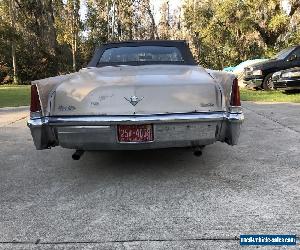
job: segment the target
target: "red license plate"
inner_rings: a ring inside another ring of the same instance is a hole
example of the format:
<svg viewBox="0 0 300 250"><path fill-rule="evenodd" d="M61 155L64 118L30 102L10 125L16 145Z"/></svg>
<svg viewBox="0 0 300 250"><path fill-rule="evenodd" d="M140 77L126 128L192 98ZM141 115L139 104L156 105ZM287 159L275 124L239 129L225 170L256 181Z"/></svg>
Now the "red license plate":
<svg viewBox="0 0 300 250"><path fill-rule="evenodd" d="M153 126L151 125L119 125L117 126L118 138L119 142L146 142L153 141Z"/></svg>

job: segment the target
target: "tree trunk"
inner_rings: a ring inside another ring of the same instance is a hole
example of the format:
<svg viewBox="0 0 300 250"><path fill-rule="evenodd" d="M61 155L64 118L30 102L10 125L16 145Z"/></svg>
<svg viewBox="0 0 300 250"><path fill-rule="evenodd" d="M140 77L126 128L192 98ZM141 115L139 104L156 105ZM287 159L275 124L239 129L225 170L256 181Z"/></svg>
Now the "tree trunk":
<svg viewBox="0 0 300 250"><path fill-rule="evenodd" d="M16 84L18 83L17 68L16 50L16 45L14 36L11 41L11 53L12 57L13 73L13 83ZM14 0L9 0L9 9L11 21L11 27L14 32L15 32L15 5Z"/></svg>
<svg viewBox="0 0 300 250"><path fill-rule="evenodd" d="M106 3L106 9L107 7L106 12L107 10L106 16L107 20L106 18L107 22L107 41L110 41L110 27L109 22L110 20L109 15L109 11L110 7L109 0L107 0Z"/></svg>
<svg viewBox="0 0 300 250"><path fill-rule="evenodd" d="M72 47L72 53L73 67L73 71L76 72L76 61L77 45L77 34L74 34L73 42Z"/></svg>
<svg viewBox="0 0 300 250"><path fill-rule="evenodd" d="M149 5L145 8L147 8L147 11L149 16L151 20L151 37L152 35L151 39L159 39L159 37L157 29L154 18L153 14L150 8L150 5Z"/></svg>
<svg viewBox="0 0 300 250"><path fill-rule="evenodd" d="M115 39L115 26L116 18L115 13L116 15L115 10L115 0L113 0L112 5L112 17L111 32L111 40L114 41Z"/></svg>
<svg viewBox="0 0 300 250"><path fill-rule="evenodd" d="M72 61L73 71L76 72L76 59L77 41L77 31L76 27L75 10L75 4L73 0L71 3L72 4L71 15L71 36L72 40L71 41L72 57Z"/></svg>
<svg viewBox="0 0 300 250"><path fill-rule="evenodd" d="M56 56L57 50L57 42L56 38L57 38L55 26L55 22L54 17L52 0L39 0L41 5L43 9L42 10L43 12L41 16L41 27L39 28L43 29L42 32L42 38L44 41L48 41L48 46L50 54L54 57Z"/></svg>

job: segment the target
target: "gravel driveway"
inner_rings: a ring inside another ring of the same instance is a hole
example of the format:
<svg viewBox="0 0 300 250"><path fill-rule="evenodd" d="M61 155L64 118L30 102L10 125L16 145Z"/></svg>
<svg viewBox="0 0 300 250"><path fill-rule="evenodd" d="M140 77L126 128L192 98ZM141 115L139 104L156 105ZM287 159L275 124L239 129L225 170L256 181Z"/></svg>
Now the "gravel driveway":
<svg viewBox="0 0 300 250"><path fill-rule="evenodd" d="M239 145L234 147L219 143L206 147L202 157L197 158L187 149L174 149L134 152L86 152L79 162L71 159L72 150L57 148L50 150L36 151L26 124L26 109L0 109L0 249L60 249L64 248L107 249L240 249L238 238L240 234L295 234L300 235L300 105L292 104L259 104L244 102L246 119L243 127Z"/></svg>

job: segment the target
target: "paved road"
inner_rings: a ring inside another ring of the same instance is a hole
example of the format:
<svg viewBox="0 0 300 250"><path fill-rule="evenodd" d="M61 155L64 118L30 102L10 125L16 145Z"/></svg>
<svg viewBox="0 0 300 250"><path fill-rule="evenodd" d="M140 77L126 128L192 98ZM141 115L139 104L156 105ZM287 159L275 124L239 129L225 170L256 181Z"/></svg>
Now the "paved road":
<svg viewBox="0 0 300 250"><path fill-rule="evenodd" d="M64 248L113 249L239 249L239 243L236 238L241 234L256 233L300 234L300 105L284 104L264 104L244 103L246 117L239 145L234 147L219 143L207 147L202 158L195 158L190 151L178 149L136 152L87 152L80 161L72 161L71 156L73 151L57 148L51 150L35 151L25 122L26 111L0 110L0 248L7 249L60 249Z"/></svg>

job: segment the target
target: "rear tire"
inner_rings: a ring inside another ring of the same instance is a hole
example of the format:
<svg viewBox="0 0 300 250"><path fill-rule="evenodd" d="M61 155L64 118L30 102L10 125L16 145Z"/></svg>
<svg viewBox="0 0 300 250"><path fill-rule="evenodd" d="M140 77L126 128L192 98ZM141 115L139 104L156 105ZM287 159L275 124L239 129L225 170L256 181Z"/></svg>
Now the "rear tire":
<svg viewBox="0 0 300 250"><path fill-rule="evenodd" d="M267 75L264 79L262 85L263 89L267 91L271 91L274 90L274 84L272 80L272 77L273 73L271 73Z"/></svg>

